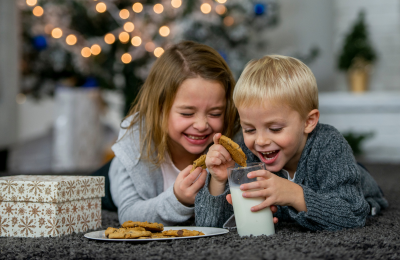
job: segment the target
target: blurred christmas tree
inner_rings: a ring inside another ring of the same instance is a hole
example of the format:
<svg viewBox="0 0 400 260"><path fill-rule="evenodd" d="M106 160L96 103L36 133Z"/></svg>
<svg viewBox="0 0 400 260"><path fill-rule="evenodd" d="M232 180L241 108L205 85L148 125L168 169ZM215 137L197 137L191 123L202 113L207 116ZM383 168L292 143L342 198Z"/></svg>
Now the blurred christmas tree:
<svg viewBox="0 0 400 260"><path fill-rule="evenodd" d="M277 3L273 0L244 1L238 0L197 1L193 0L152 0L138 2L126 0L93 1L85 0L56 0L52 1L20 0L19 4L21 11L23 35L22 80L22 93L38 98L48 95L53 95L56 85L65 85L75 87L90 87L97 86L104 89L114 89L123 91L127 110L147 76L152 64L168 46L181 40L192 40L209 45L217 50L226 60L237 78L249 59L248 52L257 48L265 50L265 43L257 37L260 32L278 24Z"/></svg>

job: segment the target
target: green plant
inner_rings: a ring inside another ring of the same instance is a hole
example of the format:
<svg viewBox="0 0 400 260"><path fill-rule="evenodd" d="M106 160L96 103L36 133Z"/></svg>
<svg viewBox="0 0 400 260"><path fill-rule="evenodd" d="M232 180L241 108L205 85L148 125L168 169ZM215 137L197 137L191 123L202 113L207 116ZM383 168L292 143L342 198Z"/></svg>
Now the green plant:
<svg viewBox="0 0 400 260"><path fill-rule="evenodd" d="M349 131L348 132L342 133L342 134L349 144L352 149L355 156L361 155L363 154L362 145L365 140L371 138L374 134L373 132L365 133L356 133Z"/></svg>
<svg viewBox="0 0 400 260"><path fill-rule="evenodd" d="M372 63L376 61L377 57L376 53L369 39L369 35L366 23L365 22L365 15L364 11L360 11L357 19L352 29L345 39L341 54L340 53L338 64L339 69L346 71L351 67L353 62L355 58L361 59L368 63Z"/></svg>

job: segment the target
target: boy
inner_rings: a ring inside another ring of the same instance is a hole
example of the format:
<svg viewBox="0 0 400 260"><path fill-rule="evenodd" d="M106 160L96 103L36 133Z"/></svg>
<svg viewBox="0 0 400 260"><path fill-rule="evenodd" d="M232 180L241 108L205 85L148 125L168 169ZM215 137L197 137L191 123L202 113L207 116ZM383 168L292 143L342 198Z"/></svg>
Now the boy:
<svg viewBox="0 0 400 260"><path fill-rule="evenodd" d="M265 201L250 209L255 212L269 206L275 214L274 222L281 220L293 220L302 226L312 230L337 230L364 226L368 214L374 215L389 205L377 184L366 170L356 162L350 147L344 138L334 127L318 123L320 114L318 110L318 90L314 75L306 65L294 58L277 55L271 55L249 62L242 74L234 90L234 101L239 113L243 134L244 143L239 143L248 158L247 163L258 161L264 162L267 170L248 173L250 178L260 178L255 182L241 185L244 197L266 197ZM214 141L207 154L206 164L210 174L203 189L197 194L195 204L196 226L223 226L228 219L232 220L233 209L231 205L232 201L227 182L227 167L235 165L229 154L218 142L220 134L215 134Z"/></svg>

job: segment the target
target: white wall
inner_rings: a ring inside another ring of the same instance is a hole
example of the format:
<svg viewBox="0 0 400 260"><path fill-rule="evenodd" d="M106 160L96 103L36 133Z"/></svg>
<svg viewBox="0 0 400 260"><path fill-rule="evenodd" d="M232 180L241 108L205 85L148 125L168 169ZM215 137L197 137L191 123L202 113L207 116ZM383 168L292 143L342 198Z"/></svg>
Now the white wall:
<svg viewBox="0 0 400 260"><path fill-rule="evenodd" d="M17 27L18 21L17 9L14 1L6 0L0 0L0 149L12 144L17 141L17 111L16 96L18 92L18 25Z"/></svg>

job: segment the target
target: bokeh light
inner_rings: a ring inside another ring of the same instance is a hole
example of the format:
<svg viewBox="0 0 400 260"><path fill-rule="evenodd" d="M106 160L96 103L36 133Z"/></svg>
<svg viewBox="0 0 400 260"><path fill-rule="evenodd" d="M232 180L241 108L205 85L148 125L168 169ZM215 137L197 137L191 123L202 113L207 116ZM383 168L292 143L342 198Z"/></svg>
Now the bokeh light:
<svg viewBox="0 0 400 260"><path fill-rule="evenodd" d="M95 45L92 45L90 49L92 54L95 55L96 55L100 54L101 50L101 47L97 44L93 44Z"/></svg>
<svg viewBox="0 0 400 260"><path fill-rule="evenodd" d="M122 19L126 19L129 18L130 14L128 10L126 9L122 9L119 14L119 15Z"/></svg>
<svg viewBox="0 0 400 260"><path fill-rule="evenodd" d="M67 36L66 39L66 43L69 45L75 45L77 42L77 37L75 35L71 34Z"/></svg>
<svg viewBox="0 0 400 260"><path fill-rule="evenodd" d="M90 57L91 55L91 51L89 47L84 47L83 49L82 47L81 54L82 56L86 58Z"/></svg>
<svg viewBox="0 0 400 260"><path fill-rule="evenodd" d="M26 0L26 4L29 6L35 6L37 4L37 0Z"/></svg>
<svg viewBox="0 0 400 260"><path fill-rule="evenodd" d="M168 36L170 34L170 30L168 26L162 26L159 30L160 35L164 37Z"/></svg>
<svg viewBox="0 0 400 260"><path fill-rule="evenodd" d="M155 13L160 14L163 12L164 8L162 4L158 4L154 5L153 9Z"/></svg>
<svg viewBox="0 0 400 260"><path fill-rule="evenodd" d="M217 5L215 9L216 13L220 15L223 15L226 11L226 7L223 5Z"/></svg>
<svg viewBox="0 0 400 260"><path fill-rule="evenodd" d="M228 17L225 17L223 21L226 27L227 25L228 27L233 25L234 23L234 18L230 16L226 16Z"/></svg>
<svg viewBox="0 0 400 260"><path fill-rule="evenodd" d="M105 35L104 40L107 44L113 44L115 41L115 36L111 33L109 33Z"/></svg>
<svg viewBox="0 0 400 260"><path fill-rule="evenodd" d="M226 3L227 0L216 0L218 3L222 4Z"/></svg>
<svg viewBox="0 0 400 260"><path fill-rule="evenodd" d="M97 4L96 7L96 11L100 13L104 13L107 9L107 7L105 3L101 2Z"/></svg>
<svg viewBox="0 0 400 260"><path fill-rule="evenodd" d="M140 46L142 42L141 38L138 36L134 36L131 40L131 44L136 47Z"/></svg>
<svg viewBox="0 0 400 260"><path fill-rule="evenodd" d="M164 49L160 47L157 47L154 51L154 55L158 58L159 57L164 53Z"/></svg>
<svg viewBox="0 0 400 260"><path fill-rule="evenodd" d="M121 56L121 61L126 64L131 62L132 60L132 56L128 53L126 53Z"/></svg>
<svg viewBox="0 0 400 260"><path fill-rule="evenodd" d="M44 12L43 8L39 6L36 6L32 11L33 15L37 16L38 17L42 16Z"/></svg>
<svg viewBox="0 0 400 260"><path fill-rule="evenodd" d="M203 3L200 8L203 13L206 14L210 13L211 11L211 5L207 3Z"/></svg>
<svg viewBox="0 0 400 260"><path fill-rule="evenodd" d="M52 37L57 39L62 37L63 33L61 29L59 28L54 28L51 32Z"/></svg>
<svg viewBox="0 0 400 260"><path fill-rule="evenodd" d="M133 4L132 8L134 12L139 13L143 10L143 5L141 3L137 2L138 3Z"/></svg>
<svg viewBox="0 0 400 260"><path fill-rule="evenodd" d="M153 52L155 48L155 44L152 42L147 42L145 45L145 47L146 51L151 52Z"/></svg>
<svg viewBox="0 0 400 260"><path fill-rule="evenodd" d="M125 43L129 41L130 37L128 33L126 32L121 32L119 35L119 40L123 43Z"/></svg>
<svg viewBox="0 0 400 260"><path fill-rule="evenodd" d="M171 3L172 7L177 8L178 8L182 5L182 1L180 0L171 0Z"/></svg>
<svg viewBox="0 0 400 260"><path fill-rule="evenodd" d="M132 32L134 29L135 28L133 23L131 22L127 22L123 25L125 26L123 27L125 31L130 32Z"/></svg>

